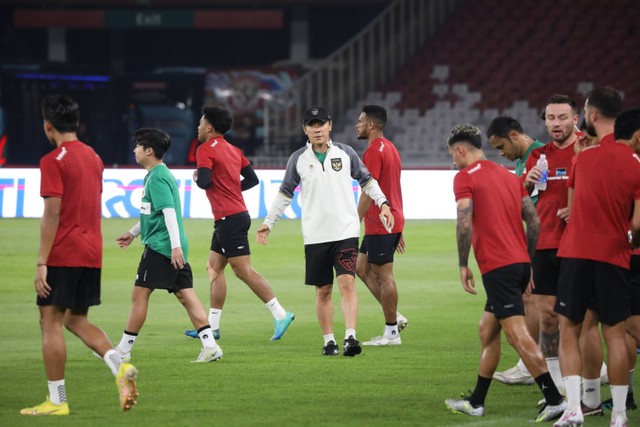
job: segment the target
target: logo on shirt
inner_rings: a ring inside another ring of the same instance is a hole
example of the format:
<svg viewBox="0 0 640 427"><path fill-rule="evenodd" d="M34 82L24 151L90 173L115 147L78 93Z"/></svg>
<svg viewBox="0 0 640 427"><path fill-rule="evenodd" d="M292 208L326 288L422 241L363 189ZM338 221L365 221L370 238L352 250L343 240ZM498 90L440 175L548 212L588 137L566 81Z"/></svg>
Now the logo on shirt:
<svg viewBox="0 0 640 427"><path fill-rule="evenodd" d="M567 174L567 169L565 168L556 168L556 176L566 176Z"/></svg>
<svg viewBox="0 0 640 427"><path fill-rule="evenodd" d="M59 155L56 158L56 160L60 161L61 160L64 158L67 153L66 147L62 146L64 147L61 147L61 151Z"/></svg>
<svg viewBox="0 0 640 427"><path fill-rule="evenodd" d="M214 146L218 145L219 141L216 139L214 139L214 140L210 146L212 147L216 147Z"/></svg>
<svg viewBox="0 0 640 427"><path fill-rule="evenodd" d="M143 202L141 203L140 214L149 215L151 214L151 203L147 202Z"/></svg>
<svg viewBox="0 0 640 427"><path fill-rule="evenodd" d="M333 170L336 171L340 171L342 168L342 159L340 158L334 158L336 159L331 159L331 165Z"/></svg>

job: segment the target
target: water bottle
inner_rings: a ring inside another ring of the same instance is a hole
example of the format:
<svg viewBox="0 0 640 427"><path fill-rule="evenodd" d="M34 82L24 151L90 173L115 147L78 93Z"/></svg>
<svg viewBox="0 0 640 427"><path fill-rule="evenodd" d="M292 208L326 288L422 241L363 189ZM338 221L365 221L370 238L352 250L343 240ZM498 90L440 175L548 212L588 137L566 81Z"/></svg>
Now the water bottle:
<svg viewBox="0 0 640 427"><path fill-rule="evenodd" d="M540 179L535 183L535 187L538 191L542 191L546 190L547 186L548 176L548 162L545 154L541 154L539 160L538 158L537 165L541 171Z"/></svg>

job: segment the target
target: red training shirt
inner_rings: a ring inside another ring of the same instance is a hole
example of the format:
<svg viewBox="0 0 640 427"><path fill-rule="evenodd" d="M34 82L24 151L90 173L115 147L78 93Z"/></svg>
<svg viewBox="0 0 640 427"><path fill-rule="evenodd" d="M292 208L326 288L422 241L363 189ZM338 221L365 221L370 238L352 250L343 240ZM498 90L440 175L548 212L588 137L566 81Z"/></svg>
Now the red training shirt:
<svg viewBox="0 0 640 427"><path fill-rule="evenodd" d="M40 193L42 197L53 197L62 198L59 224L47 262L47 266L101 268L102 258L101 207L103 162L92 148L77 140L65 142L42 158L40 162L41 180Z"/></svg>
<svg viewBox="0 0 640 427"><path fill-rule="evenodd" d="M530 259L527 249L527 244L522 221L522 198L527 197L528 193L517 176L498 164L485 160L480 160L463 169L454 178L454 192L456 200L471 198L473 203L473 215L472 222L473 232L472 243L476 259L481 273L485 274L498 268L517 263L529 263Z"/></svg>
<svg viewBox="0 0 640 427"><path fill-rule="evenodd" d="M403 204L401 186L401 158L396 148L391 141L384 138L376 138L368 147L364 153L362 160L365 165L373 177L377 180L380 187L390 204L390 210L394 217L395 223L391 233L402 233L404 224ZM379 217L381 211L375 203L372 203L367 211L364 219L365 229L365 235L371 235L388 234Z"/></svg>
<svg viewBox="0 0 640 427"><path fill-rule="evenodd" d="M557 215L558 210L568 206L568 191L566 185L572 165L574 154L573 143L562 149L557 147L552 141L544 146L533 150L526 163L526 170L531 170L536 164L542 153L546 155L549 167L547 189L538 193L538 201L536 207L540 220L540 231L537 246L537 250L552 249L557 249L566 227L566 222ZM527 176L522 176L523 183Z"/></svg>
<svg viewBox="0 0 640 427"><path fill-rule="evenodd" d="M607 143L603 145L596 145L581 152L576 161L568 185L574 189L574 196L570 220L560 245L558 256L567 258L588 259L612 264L629 270L630 248L628 239L629 219L632 213L634 200L640 199L640 158L627 145L616 143Z"/></svg>
<svg viewBox="0 0 640 427"><path fill-rule="evenodd" d="M240 149L230 144L222 137L216 137L198 146L196 154L197 168L207 168L211 170L211 184L205 191L211 206L213 215L215 220L234 214L248 211L241 191L241 169L250 164Z"/></svg>

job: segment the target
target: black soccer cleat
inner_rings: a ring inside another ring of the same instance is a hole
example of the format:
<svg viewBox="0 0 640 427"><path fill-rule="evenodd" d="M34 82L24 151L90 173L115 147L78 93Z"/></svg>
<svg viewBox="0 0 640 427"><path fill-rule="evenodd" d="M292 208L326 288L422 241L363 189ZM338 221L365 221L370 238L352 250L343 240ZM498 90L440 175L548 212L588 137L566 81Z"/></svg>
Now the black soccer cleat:
<svg viewBox="0 0 640 427"><path fill-rule="evenodd" d="M344 340L344 344L343 355L346 356L352 357L361 353L362 349L358 340L356 340L353 336L349 336L348 338Z"/></svg>
<svg viewBox="0 0 640 427"><path fill-rule="evenodd" d="M330 341L324 346L322 351L322 355L327 356L337 356L339 353L339 348L337 344L332 340L333 341Z"/></svg>

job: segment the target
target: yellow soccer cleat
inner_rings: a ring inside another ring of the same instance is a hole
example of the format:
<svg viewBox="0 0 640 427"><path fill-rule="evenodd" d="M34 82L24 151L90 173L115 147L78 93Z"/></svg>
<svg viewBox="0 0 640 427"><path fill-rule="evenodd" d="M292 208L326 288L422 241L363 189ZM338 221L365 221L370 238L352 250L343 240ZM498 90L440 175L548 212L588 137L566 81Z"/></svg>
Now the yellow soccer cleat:
<svg viewBox="0 0 640 427"><path fill-rule="evenodd" d="M49 396L47 396L45 401L39 405L32 407L21 409L20 413L23 415L41 416L54 415L60 416L65 415L69 415L69 407L67 401L59 405L54 404L49 400Z"/></svg>
<svg viewBox="0 0 640 427"><path fill-rule="evenodd" d="M140 395L137 389L135 380L137 379L138 373L137 369L132 365L128 363L122 363L120 366L119 371L116 377L116 384L119 392L120 402L123 411L127 411L134 405L137 403L136 398Z"/></svg>

